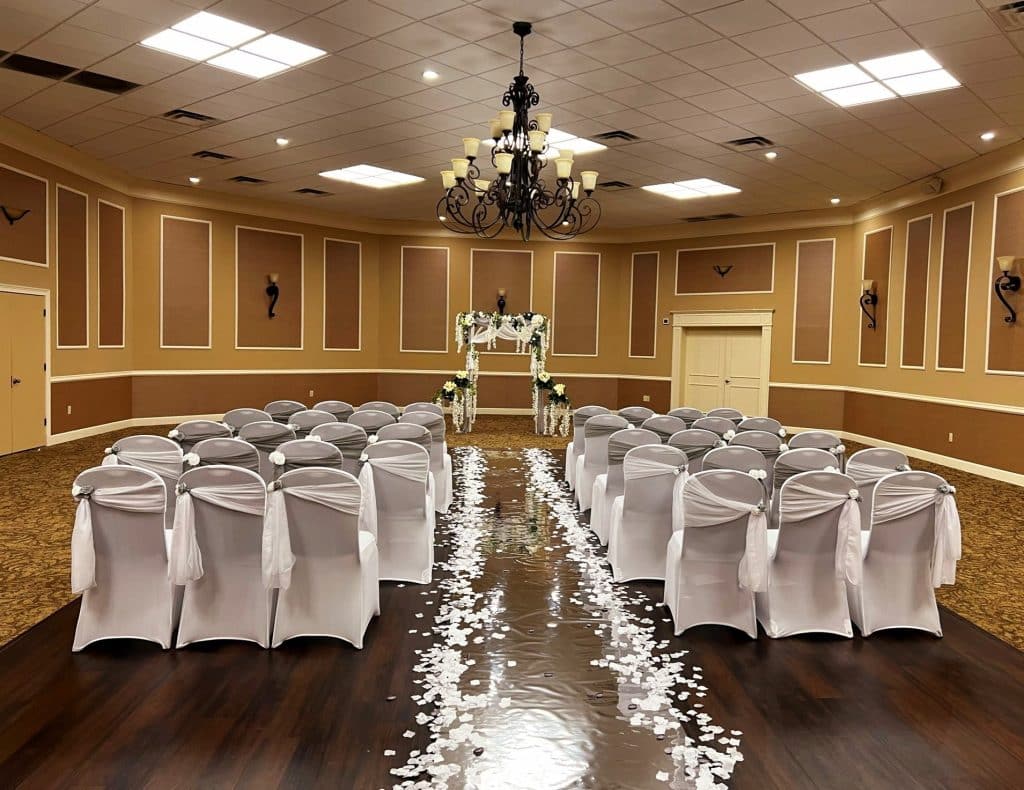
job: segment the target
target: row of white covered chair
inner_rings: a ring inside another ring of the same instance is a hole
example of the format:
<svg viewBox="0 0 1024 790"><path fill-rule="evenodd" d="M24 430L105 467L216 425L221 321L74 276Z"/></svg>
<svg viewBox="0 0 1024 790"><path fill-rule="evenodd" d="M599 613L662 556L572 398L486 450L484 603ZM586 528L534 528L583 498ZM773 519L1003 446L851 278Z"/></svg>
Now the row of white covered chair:
<svg viewBox="0 0 1024 790"><path fill-rule="evenodd" d="M864 636L885 628L913 628L942 636L934 588L955 582L955 568L961 552L960 525L953 489L941 477L927 472L887 470L871 484L873 496L866 526L861 524L860 487L852 476L833 470L798 472L781 483L779 529L769 531L765 490L759 478L739 470L711 469L689 475L685 454L677 448L659 444L639 445L625 452L623 460L624 492L610 505L608 558L615 580L653 579L665 581L664 601L673 614L676 635L700 624L721 624L739 629L756 639L758 621L771 638L813 632L852 637L854 623Z"/></svg>
<svg viewBox="0 0 1024 790"><path fill-rule="evenodd" d="M262 410L254 409L235 409L225 414L225 422L237 429L248 422L269 419L283 423L295 422L294 417L308 411L314 411L330 414L339 422L347 422L356 412L375 411L387 414L396 420L403 412L418 411L428 411L443 415L443 411L439 405L429 402L414 402L402 408L391 402L378 400L366 402L356 407L346 401L332 400L320 401L310 408L298 401L288 400L276 400L267 404Z"/></svg>
<svg viewBox="0 0 1024 790"><path fill-rule="evenodd" d="M426 447L406 440L383 440L366 448L359 477L340 469L308 464L301 450L323 448L323 443L298 440L289 445L305 445L292 458L296 464L268 485L253 470L239 465L214 464L188 469L173 484L175 511L171 529L167 529L166 475L133 465L106 465L86 470L77 477L72 492L78 502L72 540L72 590L83 595L73 649L77 651L98 639L143 638L169 648L176 628L176 646L212 639L240 639L275 646L295 636L332 636L361 647L366 626L379 611L378 580L430 583L434 548L434 480ZM245 444L234 439L207 440Z"/></svg>

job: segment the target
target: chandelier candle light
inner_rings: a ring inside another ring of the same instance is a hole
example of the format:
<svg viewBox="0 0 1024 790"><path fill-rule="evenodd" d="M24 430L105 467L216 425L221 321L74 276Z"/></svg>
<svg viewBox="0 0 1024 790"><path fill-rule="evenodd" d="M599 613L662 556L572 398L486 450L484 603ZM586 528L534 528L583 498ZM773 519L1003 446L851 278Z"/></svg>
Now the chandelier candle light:
<svg viewBox="0 0 1024 790"><path fill-rule="evenodd" d="M549 145L547 137L551 127L552 113L538 113L534 119L529 119L529 109L539 104L540 97L524 73L524 40L533 30L530 22L515 22L512 29L520 38L520 68L502 99L503 110L490 122L491 162L498 175L491 180L482 179L477 161L481 139L464 138L464 158L452 159L452 169L441 171L444 194L437 205L437 216L445 227L455 232L493 238L509 227L528 242L534 227L549 238L557 240L571 239L594 228L600 219L600 204L592 197L597 184L598 171L581 171L578 180L572 175L573 157L571 150L557 151ZM554 183L549 187L542 175L553 159L555 170Z"/></svg>

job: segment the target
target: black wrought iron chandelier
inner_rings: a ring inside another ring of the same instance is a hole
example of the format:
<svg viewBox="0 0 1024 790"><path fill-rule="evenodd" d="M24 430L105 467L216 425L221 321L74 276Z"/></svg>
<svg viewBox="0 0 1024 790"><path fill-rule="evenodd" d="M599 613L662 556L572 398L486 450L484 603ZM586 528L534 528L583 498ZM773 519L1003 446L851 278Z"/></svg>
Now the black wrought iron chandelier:
<svg viewBox="0 0 1024 790"><path fill-rule="evenodd" d="M598 176L597 171L581 171L578 180L572 175L573 153L567 150L557 152L548 145L547 136L551 126L551 113L538 113L532 121L529 117L529 109L539 104L540 97L524 74L524 41L533 30L530 22L514 22L513 30L520 38L520 69L502 98L504 109L490 122L491 162L498 175L490 181L482 179L477 160L481 139L464 138L464 158L452 159L452 169L440 172L445 193L436 206L438 218L447 229L491 239L510 227L527 242L535 228L550 239L565 240L585 233L597 226L601 213L600 204L593 198ZM545 171L553 157L556 177L550 188L544 178Z"/></svg>

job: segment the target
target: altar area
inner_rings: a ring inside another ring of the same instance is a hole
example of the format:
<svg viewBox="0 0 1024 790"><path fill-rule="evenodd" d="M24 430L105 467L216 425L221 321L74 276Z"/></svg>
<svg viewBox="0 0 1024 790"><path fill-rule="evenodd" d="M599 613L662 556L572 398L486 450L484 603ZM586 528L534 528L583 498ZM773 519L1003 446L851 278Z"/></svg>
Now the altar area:
<svg viewBox="0 0 1024 790"><path fill-rule="evenodd" d="M515 353L529 356L530 385L532 392L532 414L536 435L568 435L571 418L571 404L564 384L557 383L546 369L550 335L550 319L543 314L531 312L504 314L499 312L467 311L457 314L454 329L457 352L467 349L465 368L446 381L435 397L435 401L450 407L455 430L459 433L471 433L476 419L480 368L480 349L495 349L498 340L515 342Z"/></svg>

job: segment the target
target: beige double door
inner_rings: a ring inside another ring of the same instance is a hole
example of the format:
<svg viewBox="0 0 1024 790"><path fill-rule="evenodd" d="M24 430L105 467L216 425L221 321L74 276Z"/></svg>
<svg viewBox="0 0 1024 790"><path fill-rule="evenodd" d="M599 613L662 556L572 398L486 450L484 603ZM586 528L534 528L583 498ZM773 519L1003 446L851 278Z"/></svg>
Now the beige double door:
<svg viewBox="0 0 1024 790"><path fill-rule="evenodd" d="M38 447L46 443L46 363L45 300L42 295L15 293L0 291L0 455Z"/></svg>
<svg viewBox="0 0 1024 790"><path fill-rule="evenodd" d="M759 415L761 376L761 330L741 328L687 329L685 337L684 405L706 411L720 407L731 407L746 415Z"/></svg>

